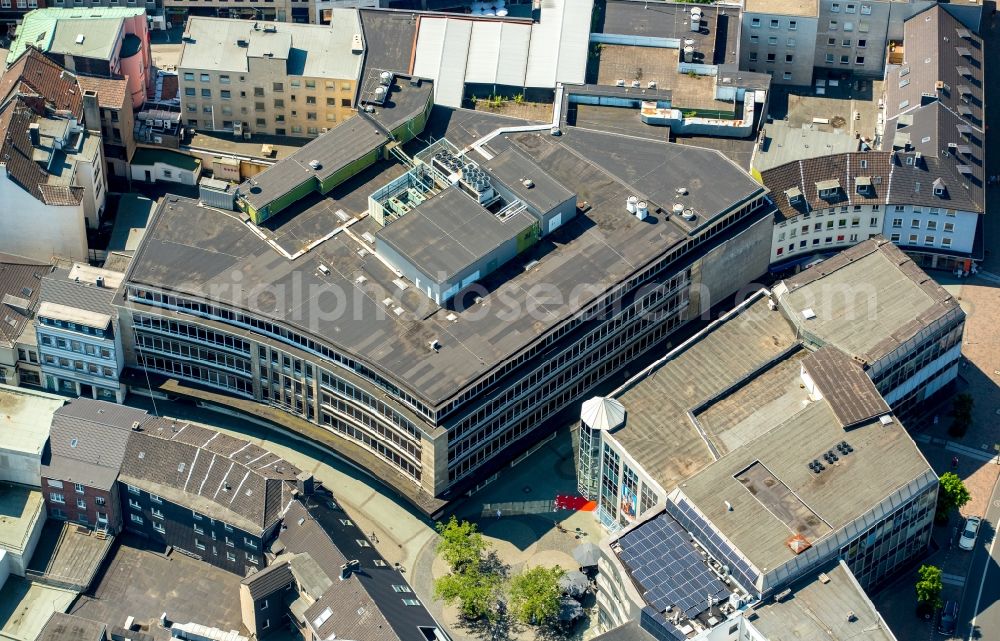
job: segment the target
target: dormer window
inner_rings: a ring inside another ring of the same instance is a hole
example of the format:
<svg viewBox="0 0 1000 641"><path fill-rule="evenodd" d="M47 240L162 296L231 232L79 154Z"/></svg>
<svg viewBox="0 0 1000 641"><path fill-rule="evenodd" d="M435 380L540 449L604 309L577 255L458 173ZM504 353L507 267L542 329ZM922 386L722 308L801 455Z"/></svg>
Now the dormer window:
<svg viewBox="0 0 1000 641"><path fill-rule="evenodd" d="M836 197L841 188L839 180L834 179L816 182L816 186L819 198L828 199Z"/></svg>
<svg viewBox="0 0 1000 641"><path fill-rule="evenodd" d="M870 196L872 193L872 181L870 177L864 176L860 176L856 178L856 193L863 196Z"/></svg>
<svg viewBox="0 0 1000 641"><path fill-rule="evenodd" d="M943 197L947 194L947 189L945 184L942 179L938 178L933 183L933 191L934 195L939 197Z"/></svg>
<svg viewBox="0 0 1000 641"><path fill-rule="evenodd" d="M792 187L784 192L790 204L797 204L802 202L802 192L796 187Z"/></svg>

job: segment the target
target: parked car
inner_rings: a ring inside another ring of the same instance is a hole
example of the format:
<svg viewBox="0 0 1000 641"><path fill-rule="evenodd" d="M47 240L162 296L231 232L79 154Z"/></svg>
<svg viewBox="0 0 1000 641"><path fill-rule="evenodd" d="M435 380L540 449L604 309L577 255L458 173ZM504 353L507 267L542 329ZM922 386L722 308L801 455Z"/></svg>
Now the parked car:
<svg viewBox="0 0 1000 641"><path fill-rule="evenodd" d="M955 633L959 608L957 601L948 601L945 605L940 614L940 618L938 627L938 631L943 634L952 635Z"/></svg>
<svg viewBox="0 0 1000 641"><path fill-rule="evenodd" d="M975 544L976 539L981 523L981 517L971 516L966 520L966 524L959 541L959 547L964 550L972 550Z"/></svg>

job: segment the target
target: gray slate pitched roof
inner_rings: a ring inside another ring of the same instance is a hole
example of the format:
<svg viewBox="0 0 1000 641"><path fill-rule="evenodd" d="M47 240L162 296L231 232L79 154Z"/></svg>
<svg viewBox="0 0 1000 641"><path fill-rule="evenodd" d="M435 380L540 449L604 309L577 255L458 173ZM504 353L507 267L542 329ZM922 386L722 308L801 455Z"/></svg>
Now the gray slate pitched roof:
<svg viewBox="0 0 1000 641"><path fill-rule="evenodd" d="M255 601L265 598L274 593L283 590L295 580L288 558L274 563L263 570L254 573L242 580L242 584L248 586L251 598Z"/></svg>
<svg viewBox="0 0 1000 641"><path fill-rule="evenodd" d="M21 334L31 315L37 310L41 281L42 277L53 269L50 265L22 257L0 254L0 345L12 346ZM26 301L29 312L22 307Z"/></svg>
<svg viewBox="0 0 1000 641"><path fill-rule="evenodd" d="M112 302L115 294L115 289L99 287L82 282L75 282L69 278L70 271L64 268L60 268L53 271L51 275L44 277L42 283L40 301L53 303L100 314L113 314Z"/></svg>
<svg viewBox="0 0 1000 641"><path fill-rule="evenodd" d="M151 418L143 423L140 430L132 432L121 467L120 479L202 513L255 533L266 531L279 521L283 511L291 500L296 478L300 470L275 454L243 440L188 423L178 423L164 418Z"/></svg>
<svg viewBox="0 0 1000 641"><path fill-rule="evenodd" d="M133 423L145 420L148 415L143 411L106 402L80 398L56 410L53 417L47 454L43 461L42 476L77 483L106 490L110 489L118 475Z"/></svg>

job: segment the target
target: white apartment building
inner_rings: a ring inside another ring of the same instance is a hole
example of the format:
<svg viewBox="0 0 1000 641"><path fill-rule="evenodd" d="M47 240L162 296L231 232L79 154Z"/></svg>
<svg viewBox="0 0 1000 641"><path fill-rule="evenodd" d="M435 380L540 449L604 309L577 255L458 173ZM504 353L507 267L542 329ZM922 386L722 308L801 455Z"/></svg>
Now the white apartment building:
<svg viewBox="0 0 1000 641"><path fill-rule="evenodd" d="M924 267L939 269L970 268L981 214L974 195L961 186L965 179L944 159L925 156L919 152L883 152L842 153L795 161L763 171L761 176L779 210L773 232L771 256L772 272L796 268L820 255L833 253L881 233L910 254Z"/></svg>
<svg viewBox="0 0 1000 641"><path fill-rule="evenodd" d="M123 274L78 263L67 269L59 269L43 279L40 304L35 322L45 388L50 391L73 396L80 396L121 403L124 399L126 389L119 382L124 363L120 334L112 302L115 292L122 280Z"/></svg>

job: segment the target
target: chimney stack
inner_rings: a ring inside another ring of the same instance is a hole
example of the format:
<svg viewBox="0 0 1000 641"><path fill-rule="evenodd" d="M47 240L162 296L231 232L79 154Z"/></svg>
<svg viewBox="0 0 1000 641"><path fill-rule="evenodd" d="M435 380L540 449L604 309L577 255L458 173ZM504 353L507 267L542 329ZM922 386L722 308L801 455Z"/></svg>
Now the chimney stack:
<svg viewBox="0 0 1000 641"><path fill-rule="evenodd" d="M40 146L40 129L38 123L30 123L28 130L28 135L32 146L36 147Z"/></svg>
<svg viewBox="0 0 1000 641"><path fill-rule="evenodd" d="M83 95L84 122L87 129L93 131L101 131L101 121L98 97L97 93L92 90L84 90Z"/></svg>
<svg viewBox="0 0 1000 641"><path fill-rule="evenodd" d="M309 496L313 494L314 490L314 478L311 473L303 471L296 478L296 487L300 497Z"/></svg>

